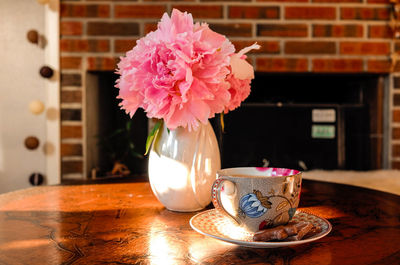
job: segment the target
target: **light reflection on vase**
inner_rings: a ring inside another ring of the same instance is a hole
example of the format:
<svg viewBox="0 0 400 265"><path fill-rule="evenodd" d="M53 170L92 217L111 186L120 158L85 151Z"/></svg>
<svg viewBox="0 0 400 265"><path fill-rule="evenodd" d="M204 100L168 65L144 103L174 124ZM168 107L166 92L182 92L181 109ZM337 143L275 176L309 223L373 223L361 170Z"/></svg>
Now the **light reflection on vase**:
<svg viewBox="0 0 400 265"><path fill-rule="evenodd" d="M150 183L154 194L158 199L167 209L175 211L186 212L201 210L211 202L211 187L216 177L216 172L220 167L220 155L217 140L211 124L209 122L205 125L201 124L196 131L189 131L183 128L178 128L168 132L165 126L163 125L157 136L150 152L148 170Z"/></svg>

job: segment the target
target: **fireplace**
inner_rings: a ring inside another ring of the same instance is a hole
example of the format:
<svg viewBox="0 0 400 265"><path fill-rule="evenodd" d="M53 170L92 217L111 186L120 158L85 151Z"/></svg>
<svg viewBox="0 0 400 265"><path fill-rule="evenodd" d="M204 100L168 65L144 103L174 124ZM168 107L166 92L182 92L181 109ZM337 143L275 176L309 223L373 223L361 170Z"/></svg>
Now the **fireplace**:
<svg viewBox="0 0 400 265"><path fill-rule="evenodd" d="M382 124L383 114L382 105L384 85L388 76L372 74L278 74L256 73L256 77L253 81L251 94L241 107L225 115L225 129L222 133L218 117L211 120L220 144L222 167L249 166L267 166L293 168L303 170L324 169L368 170L382 168ZM110 174L115 160L119 160L128 166L132 175L142 175L147 173L147 159L143 156L148 129L148 121L143 111L139 109L132 119L118 107L118 89L113 87L117 77L113 72L105 71L89 72L86 78L88 82L86 108L87 134L87 156L88 174L95 168L99 177ZM127 130L128 125L132 130Z"/></svg>
<svg viewBox="0 0 400 265"><path fill-rule="evenodd" d="M86 162L88 175L99 177L104 177L112 175L112 170L116 161L128 167L131 175L145 175L147 172L147 160L144 156L145 150L145 146L148 130L148 120L143 110L139 109L132 119L119 106L118 93L118 89L114 87L117 75L110 71L95 71L87 73L86 104L86 151L87 157Z"/></svg>
<svg viewBox="0 0 400 265"><path fill-rule="evenodd" d="M322 74L268 74L258 73L252 84L252 91L248 99L243 103L241 107L225 116L225 132L220 135L223 167L246 166L266 166L296 168L301 170L314 169L332 169L365 170L382 168L382 95L386 76L378 75L360 74L356 75Z"/></svg>
<svg viewBox="0 0 400 265"><path fill-rule="evenodd" d="M289 120L298 115L306 118L290 120L294 125L305 130L300 142L304 144L291 152L295 158L280 157L277 150L272 153L250 154L236 158L244 163L261 165L268 162L273 165L314 168L341 168L345 169L400 168L400 64L392 64L391 56L400 51L398 40L393 37L390 27L391 7L389 1L296 1L180 1L176 0L160 1L82 1L64 0L60 5L60 32L61 110L61 146L62 178L88 178L93 166L93 150L89 136L92 132L87 119L92 97L86 90L98 72L114 72L118 58L135 45L136 40L155 29L162 14L175 8L192 13L196 21L209 23L211 28L229 38L238 50L257 41L263 47L249 54L249 60L260 75L265 74L268 81L257 82L264 79L256 77L253 91L248 101L239 109L225 116L226 128L220 147L238 146L244 142L233 137L232 132L237 132L236 118L253 116L258 117L247 126L282 115ZM324 158L325 152L319 152L314 160L296 155L296 150L305 150L308 155L320 149L313 147L316 142L328 145L322 150L339 150L329 151L330 157ZM353 89L344 89L341 85L329 86L342 78L345 84L348 80L357 80L364 84L364 79L373 80L370 85L351 85L352 81L347 86ZM268 139L275 138L273 132L278 133L283 124L279 128L256 136ZM281 86L272 86L274 82L282 84L294 80L284 94ZM359 153L354 153L354 145L360 146L361 139L365 146L357 149ZM260 146L261 151L268 150L271 142ZM223 161L223 166L237 163L229 159ZM260 109L266 109L270 112L261 116ZM315 98L308 96L307 92L314 91ZM112 89L114 83L109 80L108 89ZM343 101L340 95L345 95L350 101ZM289 134L293 128L279 132ZM369 87L357 91L358 86ZM140 140L134 146L140 149ZM325 117L335 121L323 121ZM273 120L277 125L282 120ZM235 151L229 149L222 154ZM299 90L297 83L303 83ZM257 127L252 127L258 134Z"/></svg>

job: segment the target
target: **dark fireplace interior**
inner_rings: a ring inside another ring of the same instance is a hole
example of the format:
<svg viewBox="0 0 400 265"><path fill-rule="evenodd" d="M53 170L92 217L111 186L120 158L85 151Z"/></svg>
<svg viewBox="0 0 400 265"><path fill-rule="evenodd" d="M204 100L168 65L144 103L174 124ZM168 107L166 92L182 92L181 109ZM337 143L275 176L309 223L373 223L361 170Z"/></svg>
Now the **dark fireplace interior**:
<svg viewBox="0 0 400 265"><path fill-rule="evenodd" d="M263 165L292 168L303 170L316 169L328 169L367 170L380 167L380 156L381 152L377 150L375 136L379 130L380 123L375 125L376 119L381 118L381 102L379 105L379 91L383 89L382 80L379 75L297 74L266 74L258 73L252 84L252 91L248 99L243 103L241 107L225 116L225 131L222 136L222 151L223 167Z"/></svg>
<svg viewBox="0 0 400 265"><path fill-rule="evenodd" d="M87 174L91 174L93 168L97 169L97 177L110 176L115 161L119 161L128 167L132 175L142 175L147 173L147 160L144 155L145 151L145 146L148 130L148 120L143 110L139 108L132 119L118 105L121 100L117 99L118 93L118 89L114 87L117 75L110 71L101 71L97 72L90 72L87 76L88 84L86 96L87 100L86 105L87 137Z"/></svg>
<svg viewBox="0 0 400 265"><path fill-rule="evenodd" d="M381 168L382 135L382 105L384 76L369 74L276 74L256 73L256 77L253 81L251 94L241 107L223 116L226 125L223 133L220 129L219 119L211 119L220 145L222 167L253 166L266 166L294 168L302 170L327 169L367 170ZM86 109L88 157L87 168L88 173L96 167L100 176L108 175L113 166L113 161L118 160L127 165L133 175L142 175L147 173L147 159L143 156L148 129L148 121L143 111L139 110L132 119L119 108L118 91L114 86L117 76L112 72L90 72L87 77L88 81Z"/></svg>

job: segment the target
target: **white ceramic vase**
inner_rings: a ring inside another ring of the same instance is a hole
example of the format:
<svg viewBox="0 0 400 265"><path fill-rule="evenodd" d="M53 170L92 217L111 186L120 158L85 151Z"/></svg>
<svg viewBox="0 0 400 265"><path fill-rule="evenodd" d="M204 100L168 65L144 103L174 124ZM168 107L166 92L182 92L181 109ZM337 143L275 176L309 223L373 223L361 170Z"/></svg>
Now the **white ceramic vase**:
<svg viewBox="0 0 400 265"><path fill-rule="evenodd" d="M207 206L211 201L211 191L212 185L216 178L216 171L220 169L220 154L217 140L211 124L209 122L205 125L201 124L196 131L189 131L180 127L174 130L168 132L166 126L162 125L154 142L150 151L148 169L149 179L153 192L159 201L169 210L183 212L188 212L200 210Z"/></svg>

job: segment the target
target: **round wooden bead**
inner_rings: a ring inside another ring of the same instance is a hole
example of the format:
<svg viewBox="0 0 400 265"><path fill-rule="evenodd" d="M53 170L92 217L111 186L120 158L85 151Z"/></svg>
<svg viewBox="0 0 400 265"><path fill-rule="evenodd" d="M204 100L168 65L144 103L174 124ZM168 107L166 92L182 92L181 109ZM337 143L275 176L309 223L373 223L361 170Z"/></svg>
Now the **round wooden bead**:
<svg viewBox="0 0 400 265"><path fill-rule="evenodd" d="M40 143L38 138L34 136L30 136L25 139L25 145L27 149L32 150L36 150L34 149L38 148L39 144Z"/></svg>
<svg viewBox="0 0 400 265"><path fill-rule="evenodd" d="M34 186L38 186L42 184L44 181L44 176L42 174L38 173L32 173L29 178L29 180L30 184Z"/></svg>
<svg viewBox="0 0 400 265"><path fill-rule="evenodd" d="M29 42L36 44L38 44L39 40L39 35L37 31L35 30L31 30L27 32L27 38Z"/></svg>
<svg viewBox="0 0 400 265"><path fill-rule="evenodd" d="M40 72L39 70L41 76L45 78L50 78L52 77L54 73L53 69L47 66L44 66L40 68Z"/></svg>
<svg viewBox="0 0 400 265"><path fill-rule="evenodd" d="M35 100L30 102L29 107L30 112L36 115L38 115L42 113L44 111L45 107L43 103L39 100Z"/></svg>

